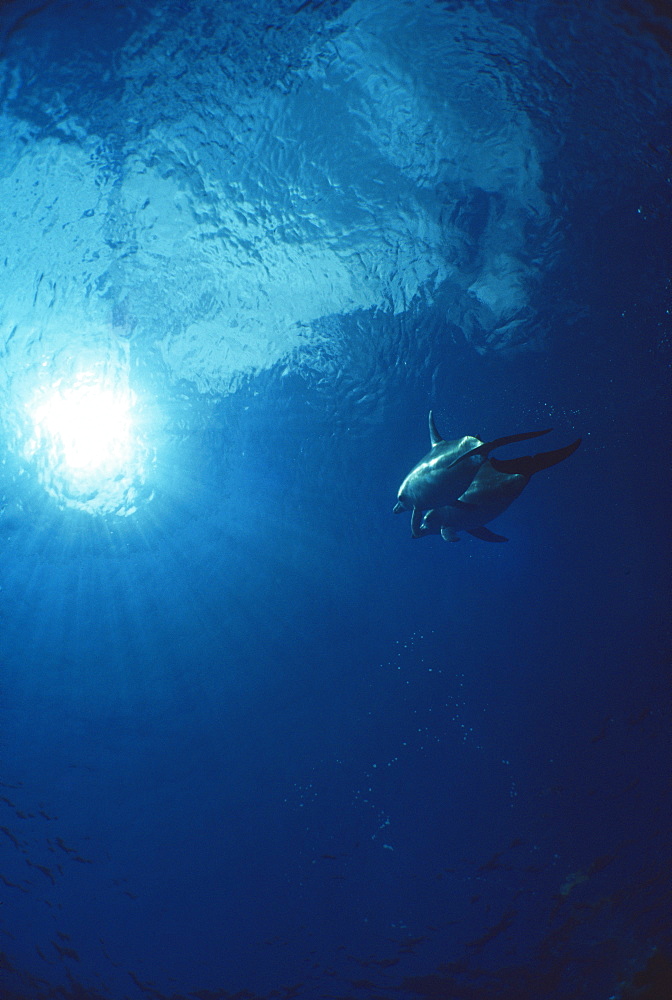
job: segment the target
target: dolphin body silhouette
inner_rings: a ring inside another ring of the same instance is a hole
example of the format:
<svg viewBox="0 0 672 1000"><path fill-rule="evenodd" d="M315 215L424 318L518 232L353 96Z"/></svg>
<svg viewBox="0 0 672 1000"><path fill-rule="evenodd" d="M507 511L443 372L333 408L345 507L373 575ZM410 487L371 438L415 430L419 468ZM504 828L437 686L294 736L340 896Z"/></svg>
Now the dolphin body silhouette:
<svg viewBox="0 0 672 1000"><path fill-rule="evenodd" d="M449 505L428 510L422 519L414 537L421 537L426 534L439 534L447 541L459 541L458 531L465 531L484 541L505 543L508 539L489 530L485 525L500 515L523 491L533 475L564 460L574 453L581 443L579 439L569 445L553 451L508 460L490 459L483 463L457 505Z"/></svg>
<svg viewBox="0 0 672 1000"><path fill-rule="evenodd" d="M491 451L501 446L526 440L547 434L550 430L513 435L486 442L477 437L467 436L446 442L438 432L431 410L429 416L429 430L432 447L429 453L410 471L400 486L394 512L412 509L411 529L414 537L419 535L424 511L440 507L470 503L461 499Z"/></svg>

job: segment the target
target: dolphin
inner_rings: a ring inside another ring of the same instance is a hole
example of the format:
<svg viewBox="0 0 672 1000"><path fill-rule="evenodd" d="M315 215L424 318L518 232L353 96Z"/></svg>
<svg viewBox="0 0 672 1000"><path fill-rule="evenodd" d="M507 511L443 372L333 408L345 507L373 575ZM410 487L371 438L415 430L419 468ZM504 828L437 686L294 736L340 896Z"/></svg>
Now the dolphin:
<svg viewBox="0 0 672 1000"><path fill-rule="evenodd" d="M415 537L419 532L423 511L444 506L469 502L461 499L481 466L487 459L490 451L501 446L526 440L547 434L551 429L508 436L485 442L474 436L467 436L446 442L438 432L431 410L429 416L429 430L432 447L429 453L412 469L400 486L394 512L412 509L412 533Z"/></svg>
<svg viewBox="0 0 672 1000"><path fill-rule="evenodd" d="M485 525L501 514L513 501L519 497L533 475L564 460L574 453L581 443L580 438L569 445L553 451L507 460L490 458L483 463L457 505L448 505L426 511L414 537L421 537L426 534L440 534L447 541L459 541L458 531L464 531L484 541L505 543L508 539L489 530Z"/></svg>

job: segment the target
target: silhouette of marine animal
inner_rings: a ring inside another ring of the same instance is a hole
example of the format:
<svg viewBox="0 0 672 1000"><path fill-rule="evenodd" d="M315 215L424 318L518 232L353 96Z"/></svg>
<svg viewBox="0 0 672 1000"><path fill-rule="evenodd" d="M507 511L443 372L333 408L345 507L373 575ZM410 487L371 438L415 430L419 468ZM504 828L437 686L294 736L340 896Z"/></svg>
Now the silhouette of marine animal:
<svg viewBox="0 0 672 1000"><path fill-rule="evenodd" d="M484 526L500 515L523 491L533 475L563 461L572 455L580 445L581 438L569 445L552 451L506 460L490 458L482 464L458 503L428 510L423 517L414 537L420 537L427 534L440 534L447 541L459 541L459 531L464 531L484 541L503 542L509 539L490 530Z"/></svg>
<svg viewBox="0 0 672 1000"><path fill-rule="evenodd" d="M412 533L415 537L419 534L424 511L449 505L459 505L465 502L461 499L492 450L505 445L519 442L547 434L549 430L512 435L485 442L474 436L465 436L455 440L445 441L436 428L432 411L429 411L429 428L432 449L409 473L400 486L394 512L412 509Z"/></svg>

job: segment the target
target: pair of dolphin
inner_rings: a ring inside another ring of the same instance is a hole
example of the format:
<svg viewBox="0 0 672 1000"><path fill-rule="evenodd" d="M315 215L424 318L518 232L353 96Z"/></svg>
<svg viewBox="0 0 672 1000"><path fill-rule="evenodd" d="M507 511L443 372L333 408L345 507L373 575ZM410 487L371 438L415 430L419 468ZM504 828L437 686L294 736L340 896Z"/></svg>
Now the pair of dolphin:
<svg viewBox="0 0 672 1000"><path fill-rule="evenodd" d="M411 471L400 486L394 512L412 510L411 531L414 538L429 534L439 534L447 541L459 541L459 531L464 531L484 541L503 542L509 540L489 530L485 525L501 514L521 493L534 474L566 459L580 446L581 438L563 448L530 456L506 460L489 457L491 451L499 447L546 435L549 430L507 436L487 442L471 435L447 442L439 435L431 410L429 416L431 450Z"/></svg>

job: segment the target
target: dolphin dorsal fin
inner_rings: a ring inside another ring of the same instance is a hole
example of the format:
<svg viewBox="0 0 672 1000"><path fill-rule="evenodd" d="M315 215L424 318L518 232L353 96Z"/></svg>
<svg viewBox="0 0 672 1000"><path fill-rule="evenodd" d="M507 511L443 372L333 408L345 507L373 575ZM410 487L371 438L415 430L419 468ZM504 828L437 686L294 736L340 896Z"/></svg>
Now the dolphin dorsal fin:
<svg viewBox="0 0 672 1000"><path fill-rule="evenodd" d="M443 442L443 439L437 430L432 411L430 409L429 414L429 428L430 438L432 446Z"/></svg>

